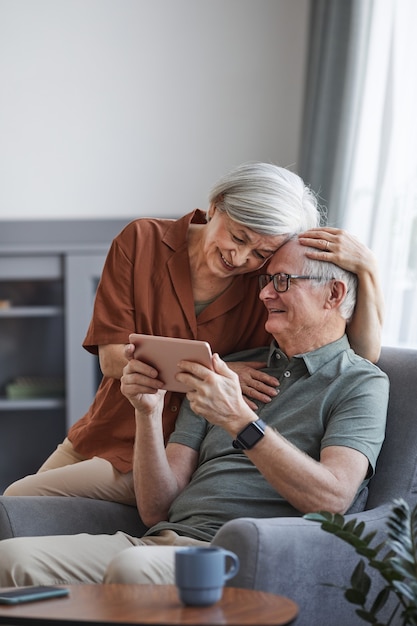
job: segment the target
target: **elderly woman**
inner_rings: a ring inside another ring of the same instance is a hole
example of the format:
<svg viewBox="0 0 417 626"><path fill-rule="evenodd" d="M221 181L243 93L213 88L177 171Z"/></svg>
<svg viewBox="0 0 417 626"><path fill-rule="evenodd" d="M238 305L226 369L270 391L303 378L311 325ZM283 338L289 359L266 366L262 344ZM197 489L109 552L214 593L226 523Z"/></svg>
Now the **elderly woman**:
<svg viewBox="0 0 417 626"><path fill-rule="evenodd" d="M94 354L98 354L103 377L92 404L85 415L69 429L68 436L35 475L25 477L8 487L4 495L55 495L84 496L135 504L132 474L132 461L135 426L133 407L120 391L120 379L133 347L126 343L131 332L204 340L211 344L213 351L223 355L269 344L270 338L264 327L266 319L265 309L258 297L258 272L288 237L298 233L301 243L316 248L309 255L317 259L331 261L356 274L358 278L358 296L356 308L348 329L350 344L359 354L374 361L379 356L382 309L382 299L376 273L376 264L371 251L342 230L320 227L320 213L315 196L295 173L271 164L255 163L241 165L222 178L210 192L207 214L198 209L176 220L143 218L133 221L113 240L97 291L92 319L83 346ZM266 402L277 393L278 380L260 371L263 363L236 363L231 366L238 373L243 392L247 398ZM165 396L163 423L165 441L173 430L183 395L167 392Z"/></svg>

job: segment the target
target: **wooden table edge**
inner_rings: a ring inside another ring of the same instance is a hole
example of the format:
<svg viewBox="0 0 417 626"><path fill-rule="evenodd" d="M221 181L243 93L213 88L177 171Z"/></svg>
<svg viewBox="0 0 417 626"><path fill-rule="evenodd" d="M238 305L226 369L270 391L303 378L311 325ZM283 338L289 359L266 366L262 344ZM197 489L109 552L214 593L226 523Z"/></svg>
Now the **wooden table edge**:
<svg viewBox="0 0 417 626"><path fill-rule="evenodd" d="M70 592L69 596L60 598L11 606L0 605L0 624L34 626L58 624L68 626L90 626L94 624L125 626L148 626L152 625L165 626L191 625L196 626L214 626L219 623L228 626L279 626L292 623L298 614L298 607L294 601L288 598L267 592L233 587L225 587L222 599L217 603L209 607L185 607L179 600L176 587L172 585L117 585L82 584L78 585L56 585L68 588Z"/></svg>

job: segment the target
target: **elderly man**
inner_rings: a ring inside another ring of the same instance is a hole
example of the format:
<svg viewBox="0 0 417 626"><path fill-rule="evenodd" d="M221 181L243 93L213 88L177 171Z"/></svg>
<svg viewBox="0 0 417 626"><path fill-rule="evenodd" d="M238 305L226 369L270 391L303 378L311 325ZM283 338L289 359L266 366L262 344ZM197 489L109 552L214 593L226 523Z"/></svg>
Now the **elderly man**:
<svg viewBox="0 0 417 626"><path fill-rule="evenodd" d="M260 277L260 297L269 312L266 327L274 339L270 347L233 355L229 360L267 361L266 372L280 381L275 398L256 407L245 399L236 376L218 356L214 354L212 370L192 362L181 362L178 379L191 387L168 445L164 447L161 419L164 393L154 368L133 359L125 368L120 387L135 408L137 430L134 475L138 509L149 531L140 539L119 532L115 535L26 538L6 540L0 543L0 585L11 585L86 582L133 582L172 583L175 547L209 543L218 529L230 519L243 516L258 517L294 516L317 510L345 513L372 475L384 436L388 394L388 378L374 365L356 355L350 348L345 334L346 324L355 306L356 278L332 264L308 260L305 248L293 238L275 253L268 266L268 273Z"/></svg>

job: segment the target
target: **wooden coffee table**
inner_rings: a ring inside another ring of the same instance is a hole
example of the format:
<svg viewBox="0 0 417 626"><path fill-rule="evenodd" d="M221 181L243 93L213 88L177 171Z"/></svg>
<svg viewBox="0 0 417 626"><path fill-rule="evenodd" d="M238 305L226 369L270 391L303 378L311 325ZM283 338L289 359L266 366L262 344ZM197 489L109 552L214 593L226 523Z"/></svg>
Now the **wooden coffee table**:
<svg viewBox="0 0 417 626"><path fill-rule="evenodd" d="M70 591L70 596L13 606L0 605L0 624L35 626L57 624L69 626L86 626L97 623L103 624L128 625L132 624L143 625L157 624L167 626L187 624L196 626L216 624L242 626L250 625L261 626L266 625L277 626L291 623L298 614L298 607L291 599L269 593L238 588L226 587L221 601L209 607L186 607L179 601L176 586L142 585L65 585Z"/></svg>

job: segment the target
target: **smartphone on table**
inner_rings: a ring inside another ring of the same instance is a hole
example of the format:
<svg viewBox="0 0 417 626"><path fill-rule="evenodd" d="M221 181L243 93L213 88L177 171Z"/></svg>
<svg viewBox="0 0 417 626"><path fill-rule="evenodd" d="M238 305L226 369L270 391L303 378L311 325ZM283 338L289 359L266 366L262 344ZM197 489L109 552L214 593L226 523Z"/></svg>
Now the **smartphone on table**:
<svg viewBox="0 0 417 626"><path fill-rule="evenodd" d="M135 334L132 342L136 347L133 358L143 361L155 368L159 373L158 377L164 384L163 389L185 393L189 391L189 387L179 382L175 379L175 375L180 371L177 364L181 360L193 361L206 366L207 368L212 369L212 355L211 348L208 342L203 341L139 334Z"/></svg>
<svg viewBox="0 0 417 626"><path fill-rule="evenodd" d="M27 602L38 601L53 598L68 596L70 591L67 588L50 586L32 586L30 587L22 587L11 590L9 589L4 591L0 589L0 604L14 605Z"/></svg>

